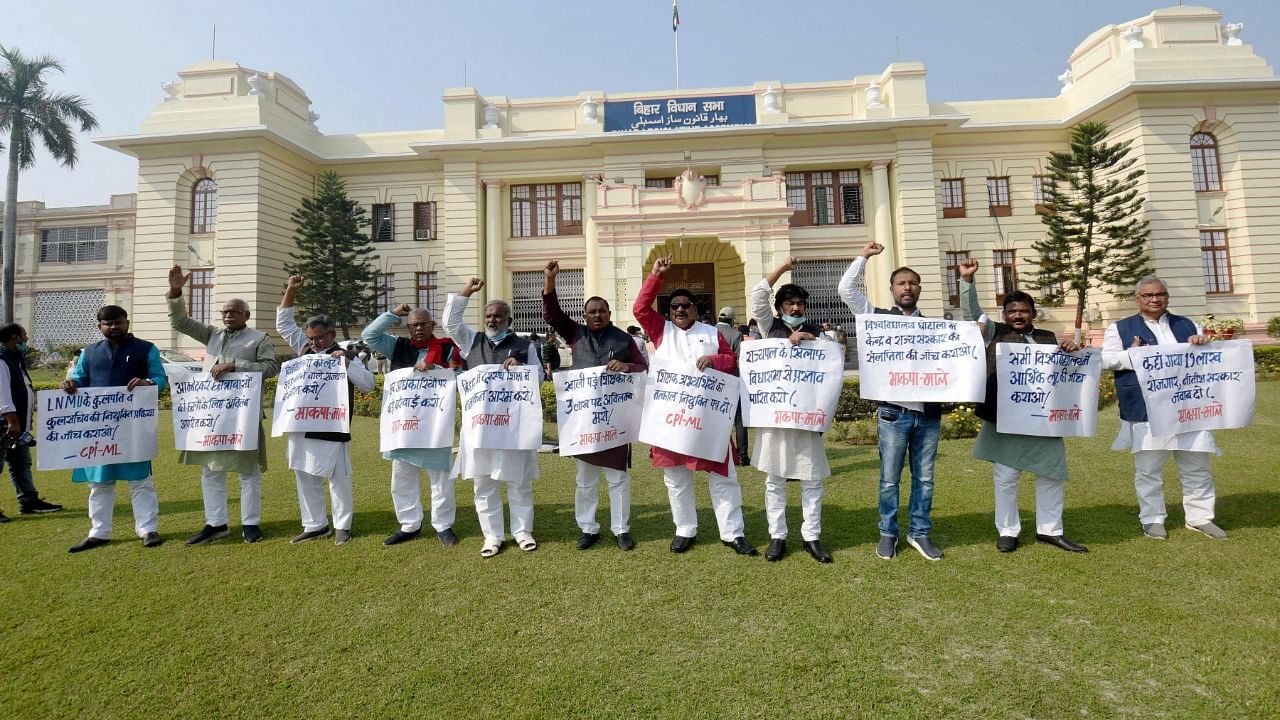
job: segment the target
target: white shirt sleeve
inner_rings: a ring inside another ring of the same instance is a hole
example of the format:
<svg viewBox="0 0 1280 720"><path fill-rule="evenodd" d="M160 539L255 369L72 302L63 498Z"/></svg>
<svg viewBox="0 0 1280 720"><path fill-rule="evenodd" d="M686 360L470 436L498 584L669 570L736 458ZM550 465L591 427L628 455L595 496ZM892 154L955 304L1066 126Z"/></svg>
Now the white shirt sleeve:
<svg viewBox="0 0 1280 720"><path fill-rule="evenodd" d="M838 293L843 302L848 306L853 314L868 314L873 313L875 309L866 296L858 289L858 285L862 283L866 261L866 257L858 256L853 261L843 275L838 285Z"/></svg>
<svg viewBox="0 0 1280 720"><path fill-rule="evenodd" d="M296 321L296 306L277 307L276 330L296 354L301 354L307 346L308 342L306 334L298 325Z"/></svg>
<svg viewBox="0 0 1280 720"><path fill-rule="evenodd" d="M461 357L466 358L473 344L476 332L465 323L464 316L470 298L451 293L447 297L442 319L445 330L459 348Z"/></svg>
<svg viewBox="0 0 1280 720"><path fill-rule="evenodd" d="M358 388L363 391L369 392L374 389L376 380L374 375L365 365L356 358L347 364L348 379Z"/></svg>
<svg viewBox="0 0 1280 720"><path fill-rule="evenodd" d="M772 289L766 278L762 278L751 290L750 300L749 298L751 315L757 322L761 336L767 338L774 322L774 315L769 303L770 294Z"/></svg>
<svg viewBox="0 0 1280 720"><path fill-rule="evenodd" d="M1116 370L1133 370L1126 346L1119 339L1118 325L1113 323L1105 329L1102 348L1103 369Z"/></svg>
<svg viewBox="0 0 1280 720"><path fill-rule="evenodd" d="M18 412L11 392L11 376L7 364L0 362L0 414L13 413Z"/></svg>

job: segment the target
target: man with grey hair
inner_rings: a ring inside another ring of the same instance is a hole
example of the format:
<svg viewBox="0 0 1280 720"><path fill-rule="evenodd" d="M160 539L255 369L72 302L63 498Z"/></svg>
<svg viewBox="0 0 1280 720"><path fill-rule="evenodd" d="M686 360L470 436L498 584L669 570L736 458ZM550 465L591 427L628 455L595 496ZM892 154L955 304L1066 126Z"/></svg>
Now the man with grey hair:
<svg viewBox="0 0 1280 720"><path fill-rule="evenodd" d="M1178 469L1182 486L1185 527L1215 539L1225 539L1228 535L1214 521L1216 492L1211 469L1211 455L1220 454L1211 432L1205 430L1180 433L1172 436L1152 435L1141 389L1127 349L1145 345L1187 343L1201 346L1209 341L1195 321L1167 312L1169 297L1167 285L1158 277L1148 276L1138 282L1135 292L1138 313L1113 323L1105 331L1103 345L1104 367L1115 371L1115 384L1122 427L1111 449L1132 451L1135 463L1134 483L1139 506L1139 519L1145 536L1161 540L1168 539L1165 523L1167 515L1163 490L1163 469L1172 453Z"/></svg>
<svg viewBox="0 0 1280 720"><path fill-rule="evenodd" d="M349 449L351 434L336 432L286 432L288 466L295 472L303 532L290 540L295 544L333 535L336 545L343 545L351 540L353 505L352 472ZM337 344L334 321L322 315L307 320L305 333L296 323L294 303L296 294L306 281L303 275L292 275L289 280L277 313L277 331L297 355L322 354L344 358L348 375L349 408L354 406L354 386L368 393L375 388L375 377L361 362L352 362L352 355ZM329 525L323 492L323 481L328 477L334 527Z"/></svg>
<svg viewBox="0 0 1280 720"><path fill-rule="evenodd" d="M166 296L170 322L173 329L205 345L206 366L214 379L227 372L260 372L264 380L278 373L278 364L273 345L266 333L246 326L250 316L248 302L238 298L227 300L221 308L222 329L197 321L188 315L182 289L191 280L191 273L184 273L180 265L175 264L169 271L169 291ZM262 471L267 467L266 436L260 420L257 450L180 451L179 463L201 466L201 483L205 513L205 526L186 541L188 545L204 544L229 536L227 497L228 472L238 472L241 488L242 537L245 543L255 543L263 538L260 527Z"/></svg>
<svg viewBox="0 0 1280 720"><path fill-rule="evenodd" d="M472 448L464 436L451 474L474 480L474 500L484 539L480 557L491 558L501 551L505 534L500 484L506 483L511 519L511 533L518 547L525 552L536 550L538 545L532 534L533 512L532 481L540 476L536 450ZM467 369L493 364L508 368L520 365L532 366L535 379L540 382L542 364L536 349L530 342L511 331L512 313L510 305L502 300L490 300L483 308L483 332L477 332L467 325L464 318L470 296L485 286L484 280L472 276L457 294L449 294L443 314L444 328L459 348Z"/></svg>

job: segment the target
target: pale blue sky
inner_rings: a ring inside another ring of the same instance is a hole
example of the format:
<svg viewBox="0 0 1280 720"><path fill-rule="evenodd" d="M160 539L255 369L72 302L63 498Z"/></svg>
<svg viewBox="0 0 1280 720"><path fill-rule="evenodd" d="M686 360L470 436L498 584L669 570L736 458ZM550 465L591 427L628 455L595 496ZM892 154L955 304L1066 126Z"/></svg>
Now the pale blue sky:
<svg viewBox="0 0 1280 720"><path fill-rule="evenodd" d="M0 0L0 44L62 59L67 73L50 78L55 89L85 95L102 126L93 136L133 134L163 96L159 83L176 78L176 70L210 58L212 27L217 24L217 58L287 75L309 93L323 133L436 128L442 124L441 90L468 82L482 93L521 97L571 95L590 89L617 92L670 89L675 84L670 0L426 2L260 0L256 2L205 0L199 4L146 1L70 2L59 0ZM687 88L744 85L763 80L797 82L839 79L878 72L895 60L924 62L933 101L1054 96L1069 53L1089 34L1104 25L1122 23L1176 3L1166 0L988 0L883 0L874 3L825 0L680 0L681 86ZM80 164L68 172L45 156L20 180L19 197L58 206L106 203L110 194L136 190L136 165L132 159L95 146L82 136ZM1245 22L1242 38L1273 65L1280 61L1280 0L1219 0L1210 6L1224 13L1224 22Z"/></svg>

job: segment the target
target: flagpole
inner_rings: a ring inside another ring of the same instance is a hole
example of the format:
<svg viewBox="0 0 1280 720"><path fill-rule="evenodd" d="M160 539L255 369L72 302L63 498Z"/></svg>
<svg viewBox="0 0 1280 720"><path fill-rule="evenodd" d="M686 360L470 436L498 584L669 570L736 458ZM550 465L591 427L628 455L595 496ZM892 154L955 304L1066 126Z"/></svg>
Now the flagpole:
<svg viewBox="0 0 1280 720"><path fill-rule="evenodd" d="M677 0L673 0L672 28L674 36L675 58L675 88L680 89L679 56L679 38L678 29L680 22L678 11Z"/></svg>
<svg viewBox="0 0 1280 720"><path fill-rule="evenodd" d="M678 29L675 33L675 88L680 89L680 69L679 46L679 40Z"/></svg>

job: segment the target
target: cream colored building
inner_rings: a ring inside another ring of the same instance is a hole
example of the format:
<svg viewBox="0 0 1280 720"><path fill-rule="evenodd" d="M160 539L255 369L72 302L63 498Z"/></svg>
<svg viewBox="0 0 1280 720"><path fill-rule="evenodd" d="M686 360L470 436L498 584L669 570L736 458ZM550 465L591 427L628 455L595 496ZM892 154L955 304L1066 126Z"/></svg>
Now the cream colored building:
<svg viewBox="0 0 1280 720"><path fill-rule="evenodd" d="M1038 261L1030 245L1046 232L1035 211L1037 181L1050 151L1063 150L1070 126L1088 119L1108 122L1116 140L1129 140L1142 170L1153 259L1172 290L1175 310L1196 317L1210 312L1260 322L1280 312L1280 229L1280 80L1218 11L1178 6L1096 31L1073 51L1057 97L941 103L930 99L923 65L897 62L878 72L835 81L621 94L591 88L569 97L515 99L462 87L445 91L443 129L325 136L304 90L281 74L212 61L184 69L136 134L98 142L139 158L132 311L138 335L175 348L197 349L169 330L162 298L172 263L210 271L217 300L239 295L251 302L256 327L270 328L293 244L291 215L323 169L344 175L350 195L371 210L387 304L405 302L441 310L444 295L475 273L487 279L486 295L514 300L519 329L543 329L537 313L542 267L551 257L580 272L562 276L567 306L595 293L611 301L616 324L630 323L632 299L655 256L675 255L674 285L693 285L711 311L726 304L744 312L746 289L788 254L803 259L790 278L813 291L810 315L815 320L849 321L834 292L840 273L869 238L889 248L869 266L871 297L885 305L890 268L909 264L923 276L925 313L940 316L952 306L953 265L964 252L983 263L979 286L986 305L996 306L1001 265L1007 278L1029 273ZM1097 326L1131 311L1132 305L1097 294L1088 313ZM1069 310L1053 308L1044 323L1059 328L1070 321Z"/></svg>

